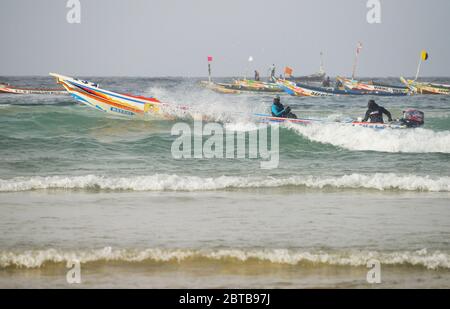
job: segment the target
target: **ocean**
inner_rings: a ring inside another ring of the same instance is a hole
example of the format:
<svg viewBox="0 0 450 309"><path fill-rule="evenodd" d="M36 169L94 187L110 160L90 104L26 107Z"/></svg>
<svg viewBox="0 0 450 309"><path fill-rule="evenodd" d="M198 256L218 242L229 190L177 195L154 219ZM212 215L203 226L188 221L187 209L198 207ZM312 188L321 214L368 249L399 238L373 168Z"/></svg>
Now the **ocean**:
<svg viewBox="0 0 450 309"><path fill-rule="evenodd" d="M69 95L0 95L0 288L86 288L101 287L126 288L450 288L450 96L376 97L377 102L398 118L406 107L425 111L425 124L422 128L403 130L377 130L340 125L332 121L361 117L365 113L368 97L296 98L281 94L282 102L290 106L297 116L328 120L322 125L283 124L279 131L279 163L276 169L261 169L261 158L203 158L177 159L172 154L172 146L177 137L170 133L176 123L185 123L192 128L195 117L174 113L171 119L133 119L113 117L77 103ZM269 94L224 95L202 88L195 78L85 77L112 91L157 97L164 102L183 105L230 129L244 133L254 131L257 125L248 115L268 112L273 96ZM0 81L18 85L55 87L50 77L0 77ZM69 282L68 274L77 263L81 283ZM367 279L377 263L377 283ZM387 78L383 82L398 84L397 80ZM450 83L445 77L439 82Z"/></svg>

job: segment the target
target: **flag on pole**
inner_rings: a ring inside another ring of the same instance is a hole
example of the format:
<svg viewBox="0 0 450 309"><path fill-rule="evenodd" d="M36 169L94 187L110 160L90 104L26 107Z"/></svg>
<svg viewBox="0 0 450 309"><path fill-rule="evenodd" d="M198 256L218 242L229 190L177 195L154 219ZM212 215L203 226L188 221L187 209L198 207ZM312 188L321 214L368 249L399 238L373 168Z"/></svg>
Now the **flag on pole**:
<svg viewBox="0 0 450 309"><path fill-rule="evenodd" d="M417 80L419 76L420 71L422 62L428 60L429 56L428 52L424 50L422 50L421 53L420 60L418 65L417 72L415 78L415 80Z"/></svg>
<svg viewBox="0 0 450 309"><path fill-rule="evenodd" d="M421 53L421 57L422 61L424 61L428 60L429 56L430 55L426 52L428 51L423 50Z"/></svg>
<svg viewBox="0 0 450 309"><path fill-rule="evenodd" d="M292 76L293 70L293 69L287 66L286 66L284 70L285 75L288 76Z"/></svg>
<svg viewBox="0 0 450 309"><path fill-rule="evenodd" d="M357 51L356 49L356 54L359 55L360 51L361 51L363 46L361 42L358 42Z"/></svg>
<svg viewBox="0 0 450 309"><path fill-rule="evenodd" d="M208 78L210 84L211 82L211 62L213 61L213 57L212 56L208 56L207 58L208 64Z"/></svg>

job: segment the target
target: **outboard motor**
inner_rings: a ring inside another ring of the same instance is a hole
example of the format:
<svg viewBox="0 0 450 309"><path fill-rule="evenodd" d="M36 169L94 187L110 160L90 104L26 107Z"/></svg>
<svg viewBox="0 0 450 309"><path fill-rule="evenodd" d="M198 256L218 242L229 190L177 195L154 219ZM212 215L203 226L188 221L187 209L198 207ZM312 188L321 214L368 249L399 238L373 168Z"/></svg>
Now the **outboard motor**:
<svg viewBox="0 0 450 309"><path fill-rule="evenodd" d="M412 128L416 128L421 126L424 125L424 114L423 112L416 109L408 109L404 111L403 112L403 117L401 120L407 127Z"/></svg>

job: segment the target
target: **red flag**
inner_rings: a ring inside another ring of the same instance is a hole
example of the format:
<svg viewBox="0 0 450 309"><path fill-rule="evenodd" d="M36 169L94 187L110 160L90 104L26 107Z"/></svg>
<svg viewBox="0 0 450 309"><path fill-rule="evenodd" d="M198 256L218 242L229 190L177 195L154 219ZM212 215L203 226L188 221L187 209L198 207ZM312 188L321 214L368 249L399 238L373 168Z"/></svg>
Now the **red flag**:
<svg viewBox="0 0 450 309"><path fill-rule="evenodd" d="M208 56L207 60L208 58L208 62L212 62L213 61L213 57L212 56Z"/></svg>

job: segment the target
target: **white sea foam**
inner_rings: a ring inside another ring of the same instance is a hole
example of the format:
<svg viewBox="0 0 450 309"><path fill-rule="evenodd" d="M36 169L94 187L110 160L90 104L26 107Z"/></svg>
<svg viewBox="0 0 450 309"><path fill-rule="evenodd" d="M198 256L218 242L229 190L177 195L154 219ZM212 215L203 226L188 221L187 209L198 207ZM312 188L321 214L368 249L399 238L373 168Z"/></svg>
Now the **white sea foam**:
<svg viewBox="0 0 450 309"><path fill-rule="evenodd" d="M174 262L181 263L187 260L207 259L214 261L222 261L244 263L252 260L276 264L297 265L301 263L309 263L321 265L348 266L356 267L361 266L365 267L370 260L377 259L383 265L403 265L418 266L430 269L450 269L450 257L448 253L437 251L429 252L425 249L417 251L384 252L355 250L332 252L279 249L184 249L162 249L158 248L142 249L113 249L109 246L102 249L74 251L54 249L40 250L32 250L20 252L6 251L0 252L0 268L13 267L36 268L44 267L47 263L64 263L75 261L82 263L99 262L118 262L135 263L148 261L165 263Z"/></svg>
<svg viewBox="0 0 450 309"><path fill-rule="evenodd" d="M158 87L151 87L148 92L164 102L170 103L163 110L176 118L182 119L189 117L196 119L205 119L209 121L226 122L239 122L246 121L252 114L261 109L263 103L256 105L251 102L246 95L238 96L225 96L214 92L209 89L189 86L179 87L169 90ZM173 106L181 106L187 109L174 108Z"/></svg>
<svg viewBox="0 0 450 309"><path fill-rule="evenodd" d="M0 192L11 192L49 189L62 189L66 190L81 189L113 190L148 191L199 191L247 188L264 188L290 186L295 186L320 189L325 188L356 189L394 190L415 191L450 192L450 177L434 177L410 175L399 175L392 173L383 174L378 173L369 175L355 174L340 176L314 176L266 177L250 176L246 177L238 176L223 176L214 178L210 177L185 176L162 174L157 174L146 176L117 177L92 175L80 176L19 177L0 181Z"/></svg>
<svg viewBox="0 0 450 309"><path fill-rule="evenodd" d="M437 132L427 129L422 128L403 130L393 130L389 129L383 130L377 130L368 128L354 127L350 125L332 124L309 125L307 126L292 124L286 125L311 141L330 144L350 150L365 151L395 152L416 153L450 153L450 131Z"/></svg>

